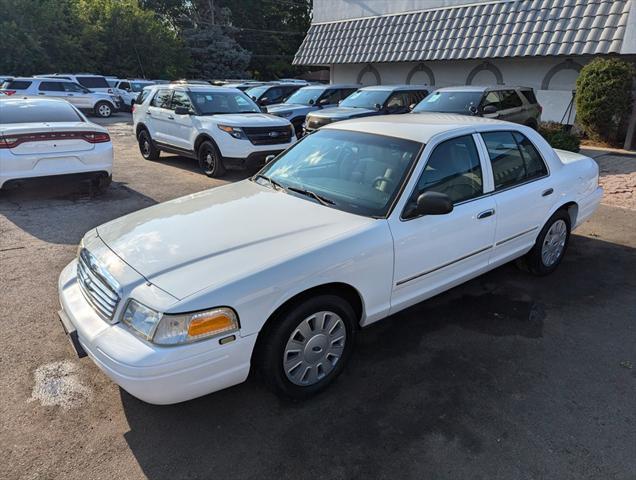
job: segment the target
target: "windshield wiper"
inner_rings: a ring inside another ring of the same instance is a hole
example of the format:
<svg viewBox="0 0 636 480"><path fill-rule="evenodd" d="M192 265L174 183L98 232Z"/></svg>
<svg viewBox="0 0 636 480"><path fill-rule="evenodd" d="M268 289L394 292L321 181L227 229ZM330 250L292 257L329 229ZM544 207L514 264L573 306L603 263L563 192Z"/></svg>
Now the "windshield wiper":
<svg viewBox="0 0 636 480"><path fill-rule="evenodd" d="M311 197L315 199L320 203L324 205L335 205L336 203L332 200L318 194L312 191L299 188L295 187L288 187L287 189L294 192L307 196Z"/></svg>
<svg viewBox="0 0 636 480"><path fill-rule="evenodd" d="M261 178L265 180L270 183L271 186L275 189L286 191L287 189L286 187L269 177L265 175L261 174L257 174L252 178L256 179Z"/></svg>

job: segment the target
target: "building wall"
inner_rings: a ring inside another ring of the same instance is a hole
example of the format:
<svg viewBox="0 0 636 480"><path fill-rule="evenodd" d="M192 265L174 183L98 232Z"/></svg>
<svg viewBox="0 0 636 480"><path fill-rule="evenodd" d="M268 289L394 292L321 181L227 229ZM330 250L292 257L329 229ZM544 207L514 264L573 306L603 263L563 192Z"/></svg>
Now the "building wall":
<svg viewBox="0 0 636 480"><path fill-rule="evenodd" d="M534 88L538 99L543 107L543 120L561 121L571 100L579 68L589 62L591 58L578 57L572 58L547 57L543 58L513 59L480 60L426 62L422 64L414 63L391 63L366 65L360 64L339 64L331 66L331 82L359 82L366 85L377 84L378 75L381 84L400 84L404 83L423 84L439 88L445 86L466 85L470 76L472 85L487 85L501 83L505 85L522 85Z"/></svg>

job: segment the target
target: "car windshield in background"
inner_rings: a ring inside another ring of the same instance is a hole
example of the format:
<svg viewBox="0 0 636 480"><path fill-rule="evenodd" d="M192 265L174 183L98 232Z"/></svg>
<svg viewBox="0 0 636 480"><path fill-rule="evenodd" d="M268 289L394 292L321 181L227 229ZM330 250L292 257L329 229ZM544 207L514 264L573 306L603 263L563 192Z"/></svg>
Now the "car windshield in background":
<svg viewBox="0 0 636 480"><path fill-rule="evenodd" d="M0 104L0 123L8 124L27 123L41 123L45 122L49 123L60 122L83 122L83 120L71 105L63 101L59 101L42 103L36 103L13 101L2 101Z"/></svg>
<svg viewBox="0 0 636 480"><path fill-rule="evenodd" d="M244 92L251 97L258 99L259 98L271 87L268 85L263 85L265 86L260 86L249 88Z"/></svg>
<svg viewBox="0 0 636 480"><path fill-rule="evenodd" d="M307 88L302 88L297 91L288 98L285 103L291 104L306 105L310 105L315 103L320 96L326 89L321 87L315 88L311 87Z"/></svg>
<svg viewBox="0 0 636 480"><path fill-rule="evenodd" d="M111 80L107 79L107 81L108 85L112 88L114 88L118 82L117 80Z"/></svg>
<svg viewBox="0 0 636 480"><path fill-rule="evenodd" d="M249 113L260 113L260 108L249 98L240 92L232 93L234 92L194 91L190 91L189 95L194 106L201 115L226 114Z"/></svg>
<svg viewBox="0 0 636 480"><path fill-rule="evenodd" d="M154 85L150 82L131 82L130 81L131 91L136 92L138 93L142 91L144 87Z"/></svg>
<svg viewBox="0 0 636 480"><path fill-rule="evenodd" d="M87 88L109 88L109 84L104 77L92 76L77 76L76 78L81 85Z"/></svg>
<svg viewBox="0 0 636 480"><path fill-rule="evenodd" d="M359 90L353 93L340 103L340 106L345 107L350 107L371 109L375 109L375 105L384 105L384 104L391 92L392 91L378 90Z"/></svg>
<svg viewBox="0 0 636 480"><path fill-rule="evenodd" d="M386 216L422 146L419 142L366 133L324 129L307 136L263 169L260 174L292 192L303 191L309 199L319 196L322 203L330 204L334 208L361 215L375 217ZM268 179L257 175L254 180L264 185L268 185Z"/></svg>
<svg viewBox="0 0 636 480"><path fill-rule="evenodd" d="M477 108L482 97L482 92L449 91L443 92L434 92L429 95L414 108L412 112L431 112L454 113L459 113L463 114L470 113L471 106Z"/></svg>

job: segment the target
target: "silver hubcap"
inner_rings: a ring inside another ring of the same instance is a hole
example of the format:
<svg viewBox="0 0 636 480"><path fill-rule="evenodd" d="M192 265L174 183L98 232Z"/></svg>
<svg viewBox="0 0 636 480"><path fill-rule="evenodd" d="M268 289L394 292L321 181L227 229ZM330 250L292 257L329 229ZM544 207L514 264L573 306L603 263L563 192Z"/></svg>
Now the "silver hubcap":
<svg viewBox="0 0 636 480"><path fill-rule="evenodd" d="M109 107L106 105L100 105L99 109L98 110L101 116L109 116L111 111L110 107Z"/></svg>
<svg viewBox="0 0 636 480"><path fill-rule="evenodd" d="M214 165L214 158L212 154L208 152L205 158L206 167L208 168L208 171L211 171L213 169Z"/></svg>
<svg viewBox="0 0 636 480"><path fill-rule="evenodd" d="M564 249L567 235L567 224L562 220L558 220L553 223L546 234L543 243L541 252L543 264L548 267L554 265L560 257Z"/></svg>
<svg viewBox="0 0 636 480"><path fill-rule="evenodd" d="M305 386L313 385L327 376L332 372L343 353L346 339L346 331L344 323L339 315L333 312L320 311L304 319L292 333L287 342L283 356L283 368L288 379L296 385Z"/></svg>
<svg viewBox="0 0 636 480"><path fill-rule="evenodd" d="M150 151L150 144L148 140L146 139L144 139L142 149L143 147L143 153L146 155L148 155Z"/></svg>

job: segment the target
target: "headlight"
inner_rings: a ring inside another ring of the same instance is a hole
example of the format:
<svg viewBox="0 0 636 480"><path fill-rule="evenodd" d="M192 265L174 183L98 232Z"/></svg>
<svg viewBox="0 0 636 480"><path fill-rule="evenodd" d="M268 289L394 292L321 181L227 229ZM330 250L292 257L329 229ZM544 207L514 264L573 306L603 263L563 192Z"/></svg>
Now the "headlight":
<svg viewBox="0 0 636 480"><path fill-rule="evenodd" d="M134 300L130 300L122 318L123 322L130 326L138 334L147 340L160 345L175 345L194 342L224 334L238 331L239 327L237 315L231 308L221 307L193 313L173 315L157 312L145 306Z"/></svg>
<svg viewBox="0 0 636 480"><path fill-rule="evenodd" d="M241 128L223 125L218 125L218 128L227 133L237 139L241 139L245 138L245 134Z"/></svg>

